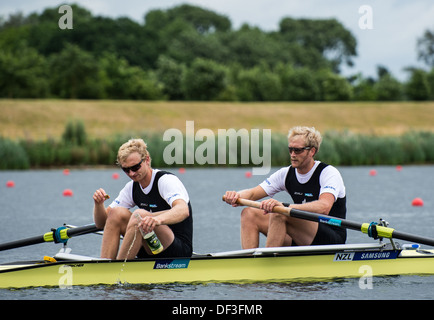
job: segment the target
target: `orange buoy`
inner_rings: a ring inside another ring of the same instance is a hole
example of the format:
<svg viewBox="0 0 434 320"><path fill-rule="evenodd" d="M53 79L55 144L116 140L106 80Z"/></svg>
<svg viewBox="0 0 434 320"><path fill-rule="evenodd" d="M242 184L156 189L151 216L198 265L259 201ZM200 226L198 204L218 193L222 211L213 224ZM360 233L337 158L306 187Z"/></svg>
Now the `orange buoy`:
<svg viewBox="0 0 434 320"><path fill-rule="evenodd" d="M396 171L400 172L401 170L402 172L402 166L401 165L397 165L396 167Z"/></svg>
<svg viewBox="0 0 434 320"><path fill-rule="evenodd" d="M414 200L413 198L412 205L413 206L423 206L423 204L424 204L422 199L420 198L415 198Z"/></svg>
<svg viewBox="0 0 434 320"><path fill-rule="evenodd" d="M74 196L73 195L73 193L71 189L65 189L63 192L63 196L68 197Z"/></svg>
<svg viewBox="0 0 434 320"><path fill-rule="evenodd" d="M117 179L119 179L119 174L117 173L113 173L112 176L112 178L116 180Z"/></svg>
<svg viewBox="0 0 434 320"><path fill-rule="evenodd" d="M183 168L179 168L179 170L178 170L180 174L184 174L186 171L186 169L182 167Z"/></svg>
<svg viewBox="0 0 434 320"><path fill-rule="evenodd" d="M369 174L371 175L369 176L376 176L377 175L377 171L375 169L371 169L373 170L370 170Z"/></svg>
<svg viewBox="0 0 434 320"><path fill-rule="evenodd" d="M64 169L63 171L63 175L67 176L67 175L71 174L70 173L69 169Z"/></svg>
<svg viewBox="0 0 434 320"><path fill-rule="evenodd" d="M252 176L252 172L251 171L247 171L245 174L246 179L247 178L251 178Z"/></svg>
<svg viewBox="0 0 434 320"><path fill-rule="evenodd" d="M6 187L10 188L15 187L15 182L11 180L10 180L6 182Z"/></svg>

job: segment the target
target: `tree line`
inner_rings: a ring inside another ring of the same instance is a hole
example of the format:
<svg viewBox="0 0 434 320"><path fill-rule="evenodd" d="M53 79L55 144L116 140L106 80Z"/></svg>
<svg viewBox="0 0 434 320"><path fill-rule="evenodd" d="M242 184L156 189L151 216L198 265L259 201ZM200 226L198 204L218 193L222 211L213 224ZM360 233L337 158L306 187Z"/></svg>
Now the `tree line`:
<svg viewBox="0 0 434 320"><path fill-rule="evenodd" d="M169 100L260 101L341 101L358 100L371 101L394 100L434 100L434 32L427 30L417 43L419 59L427 64L431 71L409 67L409 80L402 84L386 68L378 66L377 78L364 77L361 73L345 79L339 72L342 65L352 66L357 44L353 35L336 19L323 20L282 18L277 31L266 32L256 27L245 24L236 30L226 16L196 6L182 5L165 10L151 10L145 14L143 24L124 17L114 19L95 15L83 7L73 5L73 29L60 30L58 23L60 15L57 8L47 8L41 14L33 13L26 16L18 12L0 20L0 98L124 99Z"/></svg>

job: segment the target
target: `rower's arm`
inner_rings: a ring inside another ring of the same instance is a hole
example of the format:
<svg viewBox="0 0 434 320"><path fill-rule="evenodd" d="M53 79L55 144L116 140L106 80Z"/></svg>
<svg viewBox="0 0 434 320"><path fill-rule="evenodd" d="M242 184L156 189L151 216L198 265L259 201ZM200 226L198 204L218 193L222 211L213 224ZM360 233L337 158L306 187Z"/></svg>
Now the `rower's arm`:
<svg viewBox="0 0 434 320"><path fill-rule="evenodd" d="M254 187L254 188L242 190L238 192L240 194L240 198L251 200L258 200L268 196L267 194L262 187L258 185L259 186Z"/></svg>
<svg viewBox="0 0 434 320"><path fill-rule="evenodd" d="M189 217L189 208L187 203L182 199L178 199L173 202L171 209L152 213L157 221L157 225L170 225L182 222L184 220Z"/></svg>
<svg viewBox="0 0 434 320"><path fill-rule="evenodd" d="M295 209L307 211L322 214L328 215L335 201L335 198L333 194L329 193L324 193L320 195L318 200L301 204L291 204L290 207Z"/></svg>

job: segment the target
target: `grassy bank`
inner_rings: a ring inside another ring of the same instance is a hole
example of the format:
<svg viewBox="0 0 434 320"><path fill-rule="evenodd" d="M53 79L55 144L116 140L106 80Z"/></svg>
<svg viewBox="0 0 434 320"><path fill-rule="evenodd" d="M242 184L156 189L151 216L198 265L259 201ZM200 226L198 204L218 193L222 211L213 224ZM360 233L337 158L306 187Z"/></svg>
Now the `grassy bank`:
<svg viewBox="0 0 434 320"><path fill-rule="evenodd" d="M208 128L215 132L219 129L262 128L271 129L273 133L281 133L286 134L289 128L296 125L305 125L314 126L322 132L333 130L347 130L357 133L383 135L399 135L412 130L434 131L434 102L379 102L313 103L309 102L299 103L247 103L203 102L161 102L97 100L93 101L63 100L0 100L0 136L12 139L25 139L40 140L60 138L67 122L72 119L79 119L83 121L89 137L96 138L112 137L117 134L131 134L143 132L163 132L172 127L185 132L186 120L194 121L195 129Z"/></svg>
<svg viewBox="0 0 434 320"><path fill-rule="evenodd" d="M14 169L98 165L114 165L119 145L132 137L141 137L148 142L154 167L167 167L168 163L163 158L164 151L172 141L163 141L163 132L173 127L185 133L186 121L194 121L194 132L203 129L209 129L216 133L218 129L263 129L272 129L271 159L273 167L288 165L289 158L286 146L287 129L295 125L308 125L317 127L324 135L323 144L317 158L334 165L373 165L434 163L434 103L250 103L146 102L120 101L22 100L0 100L0 169ZM241 143L237 144L237 164L241 164ZM185 166L185 141L182 146L183 162L172 165ZM214 152L218 154L217 134L215 135ZM195 150L204 142L195 141ZM206 165L220 165L207 162Z"/></svg>

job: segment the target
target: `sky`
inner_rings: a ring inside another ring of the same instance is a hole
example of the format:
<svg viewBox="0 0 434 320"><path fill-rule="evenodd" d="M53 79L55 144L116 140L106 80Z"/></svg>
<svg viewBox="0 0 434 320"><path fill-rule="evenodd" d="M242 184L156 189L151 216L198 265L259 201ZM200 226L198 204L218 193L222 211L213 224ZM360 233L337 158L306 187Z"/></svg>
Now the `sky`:
<svg viewBox="0 0 434 320"><path fill-rule="evenodd" d="M26 15L33 12L41 12L48 7L58 7L62 4L76 3L90 10L93 15L100 15L115 18L124 15L143 24L145 12L155 9L167 9L185 3L196 5L226 16L231 20L233 29L238 29L242 24L246 23L252 26L256 26L265 31L277 31L279 23L283 17L322 19L335 18L349 30L357 40L357 57L353 58L354 66L350 68L342 68L343 75L352 75L360 72L364 77L377 77L377 67L380 65L387 68L393 75L401 81L405 81L409 75L404 68L411 67L421 67L427 69L426 65L417 60L417 39L422 37L427 29L434 31L434 0L276 0L121 0L80 0L70 1L42 0L16 0L12 1L0 0L0 16L6 18L12 13L21 12Z"/></svg>

